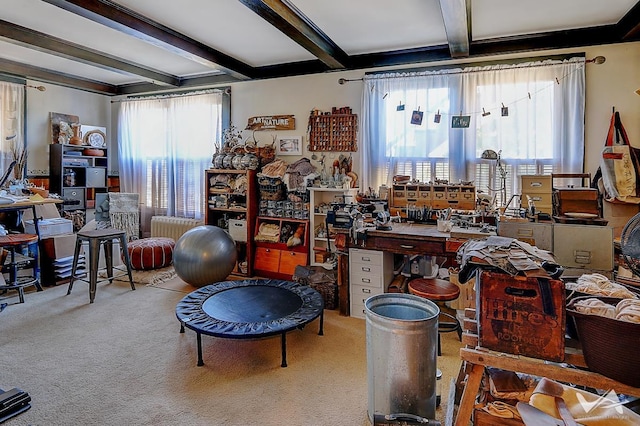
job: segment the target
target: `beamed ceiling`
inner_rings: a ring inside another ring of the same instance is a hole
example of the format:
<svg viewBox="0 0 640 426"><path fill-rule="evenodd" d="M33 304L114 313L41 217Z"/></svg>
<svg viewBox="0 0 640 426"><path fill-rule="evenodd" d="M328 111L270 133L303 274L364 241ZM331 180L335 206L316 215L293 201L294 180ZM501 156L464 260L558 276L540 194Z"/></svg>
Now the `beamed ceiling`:
<svg viewBox="0 0 640 426"><path fill-rule="evenodd" d="M108 95L120 95L222 85L242 81L348 70L365 69L515 53L640 41L640 3L635 0L538 0L534 1L488 0L182 0L0 0L0 73Z"/></svg>

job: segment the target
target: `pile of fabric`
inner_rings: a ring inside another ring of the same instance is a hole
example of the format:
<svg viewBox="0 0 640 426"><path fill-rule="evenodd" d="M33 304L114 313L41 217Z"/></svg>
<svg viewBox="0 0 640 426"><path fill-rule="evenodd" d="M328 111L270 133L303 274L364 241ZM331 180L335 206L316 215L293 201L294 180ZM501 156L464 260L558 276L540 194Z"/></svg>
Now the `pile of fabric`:
<svg viewBox="0 0 640 426"><path fill-rule="evenodd" d="M312 165L308 158L303 158L291 164L286 168L286 172L283 179L287 187L289 192L298 191L305 191L306 189L308 180L313 179L317 176L316 171L316 167Z"/></svg>
<svg viewBox="0 0 640 426"><path fill-rule="evenodd" d="M576 282L569 282L565 283L565 287L569 290L592 295L611 297L627 299L628 298L637 299L638 295L619 283L610 281L607 277L601 274L594 273L592 274L584 274L579 277Z"/></svg>
<svg viewBox="0 0 640 426"><path fill-rule="evenodd" d="M589 298L576 301L573 306L576 311L581 313L601 316L627 322L636 323L640 323L640 300L634 299L624 299L617 303L615 306L596 298Z"/></svg>

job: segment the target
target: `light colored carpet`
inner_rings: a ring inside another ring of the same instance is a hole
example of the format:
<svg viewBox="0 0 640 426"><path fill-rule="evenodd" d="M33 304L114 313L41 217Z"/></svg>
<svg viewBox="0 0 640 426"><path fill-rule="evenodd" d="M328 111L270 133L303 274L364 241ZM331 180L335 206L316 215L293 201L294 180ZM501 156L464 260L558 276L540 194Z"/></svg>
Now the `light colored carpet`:
<svg viewBox="0 0 640 426"><path fill-rule="evenodd" d="M137 284L156 286L173 279L177 276L174 268L172 265L167 267L151 270L132 270L132 278L134 283ZM124 268L115 273L119 275L113 281L129 282L128 276ZM107 276L106 271L100 271L99 276L103 278Z"/></svg>
<svg viewBox="0 0 640 426"><path fill-rule="evenodd" d="M0 315L0 389L21 388L32 396L32 409L6 422L6 426L31 425L284 425L368 425L365 320L339 316L338 311L325 311L324 337L318 335L318 320L287 335L288 367L280 368L280 337L257 340L234 340L202 336L205 366L197 367L196 338L192 330L180 335L175 312L176 303L193 288L177 278L155 286L138 286L134 292L123 282L99 283L95 303L89 304L88 286L77 282L71 295L66 295L67 285L48 288L41 292L29 291L24 304L15 304L15 291L1 301L11 303ZM457 374L459 363L458 350L460 345L454 333L442 334L443 356L438 358L438 366L443 372L443 405L436 416L442 420L447 397L447 385Z"/></svg>

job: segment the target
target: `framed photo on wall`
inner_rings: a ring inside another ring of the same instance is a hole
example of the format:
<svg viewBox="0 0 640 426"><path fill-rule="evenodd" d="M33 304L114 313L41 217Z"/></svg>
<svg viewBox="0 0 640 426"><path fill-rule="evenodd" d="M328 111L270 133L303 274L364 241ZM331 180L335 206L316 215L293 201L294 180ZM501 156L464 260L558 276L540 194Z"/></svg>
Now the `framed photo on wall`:
<svg viewBox="0 0 640 426"><path fill-rule="evenodd" d="M302 155L302 136L286 136L284 137L278 138L276 145L276 151L277 155Z"/></svg>

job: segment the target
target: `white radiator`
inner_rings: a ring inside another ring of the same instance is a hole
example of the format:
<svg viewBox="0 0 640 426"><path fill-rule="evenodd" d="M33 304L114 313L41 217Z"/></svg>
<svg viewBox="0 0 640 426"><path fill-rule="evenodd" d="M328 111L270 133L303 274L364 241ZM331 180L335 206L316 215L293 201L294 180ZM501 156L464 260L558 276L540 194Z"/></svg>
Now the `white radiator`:
<svg viewBox="0 0 640 426"><path fill-rule="evenodd" d="M176 241L187 231L197 226L203 225L203 221L198 219L184 218L169 216L153 216L151 220L151 237L166 237L174 239Z"/></svg>

